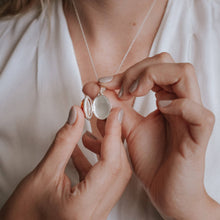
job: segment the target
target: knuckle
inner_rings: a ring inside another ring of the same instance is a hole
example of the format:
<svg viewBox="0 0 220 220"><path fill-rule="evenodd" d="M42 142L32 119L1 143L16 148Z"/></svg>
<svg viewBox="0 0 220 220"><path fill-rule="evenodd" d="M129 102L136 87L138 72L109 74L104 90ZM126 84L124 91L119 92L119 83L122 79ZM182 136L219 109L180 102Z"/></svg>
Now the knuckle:
<svg viewBox="0 0 220 220"><path fill-rule="evenodd" d="M194 75L195 74L195 70L194 66L190 63L182 63L180 64L181 72L187 77L192 77L192 73Z"/></svg>
<svg viewBox="0 0 220 220"><path fill-rule="evenodd" d="M192 144L191 139L187 139L187 137L184 142L182 142L179 146L179 151L183 158L188 158L188 159L193 157L194 153L196 150L196 148L192 148L190 147Z"/></svg>
<svg viewBox="0 0 220 220"><path fill-rule="evenodd" d="M145 70L141 75L142 79L147 79L145 80L149 79L153 79L153 67L151 66L149 66L145 68Z"/></svg>
<svg viewBox="0 0 220 220"><path fill-rule="evenodd" d="M181 112L181 115L184 119L187 113L187 109L189 105L189 103L187 99L182 99L181 103L180 101L179 104L179 108Z"/></svg>
<svg viewBox="0 0 220 220"><path fill-rule="evenodd" d="M172 60L172 58L170 54L166 52L163 52L159 54L158 53L157 57L160 62L165 63L173 61Z"/></svg>
<svg viewBox="0 0 220 220"><path fill-rule="evenodd" d="M144 85L146 86L142 87L143 91L147 91L147 89L151 89L153 87L154 83L156 80L156 76L154 70L155 72L154 66L149 66L147 67L146 67L142 74L140 76L140 81L141 81L143 85Z"/></svg>
<svg viewBox="0 0 220 220"><path fill-rule="evenodd" d="M205 117L206 123L209 127L213 127L215 123L215 117L214 113L208 110L207 109Z"/></svg>

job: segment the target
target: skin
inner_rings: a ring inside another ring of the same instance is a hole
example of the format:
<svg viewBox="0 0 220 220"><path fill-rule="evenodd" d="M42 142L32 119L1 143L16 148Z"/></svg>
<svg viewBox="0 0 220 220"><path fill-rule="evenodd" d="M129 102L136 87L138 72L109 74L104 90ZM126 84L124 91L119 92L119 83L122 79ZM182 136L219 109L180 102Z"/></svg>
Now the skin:
<svg viewBox="0 0 220 220"><path fill-rule="evenodd" d="M92 167L77 146L77 143L81 136L84 123L84 115L79 107L75 107L76 121L72 124L66 123L58 132L53 143L45 156L39 164L18 186L12 195L6 203L0 212L0 218L3 220L20 219L25 220L36 219L64 219L85 220L106 219L110 211L123 192L131 176L131 170L124 147L121 141L121 127L119 114L120 109L113 109L106 124L106 134L101 144L100 157L99 161ZM71 156L74 163L80 174L81 182L77 185L72 187L69 179L64 172L65 168Z"/></svg>
<svg viewBox="0 0 220 220"><path fill-rule="evenodd" d="M121 106L124 110L126 119L122 123L123 134L126 139L133 167L136 174L144 185L146 191L152 202L160 213L166 219L179 219L183 220L198 219L220 219L220 206L213 200L208 195L205 190L203 181L204 177L205 155L207 146L214 124L214 115L202 105L199 88L194 68L191 64L175 63L170 55L165 52L154 57L145 59L122 73L114 76L110 82L100 84L108 89L105 94L110 100L113 106ZM126 102L131 98L145 95L151 90L155 91L157 109L145 118L137 113ZM85 85L84 92L94 98L99 90L99 84L91 82ZM99 142L90 144L89 138L86 133L83 138L84 145L95 152L99 152ZM104 136L104 122L98 122L98 127ZM115 91L119 89L123 92L121 96ZM133 91L128 90L133 87ZM134 88L136 82L136 90Z"/></svg>
<svg viewBox="0 0 220 220"><path fill-rule="evenodd" d="M110 74L113 75L118 67L129 46L151 5L154 0L141 0L137 1L129 0L97 0L93 1L87 0L75 0L78 9L82 24L95 65L99 78ZM149 18L146 22L143 29L123 65L121 71L125 70L132 65L145 58L149 52L152 43L161 21L167 4L167 0L158 0ZM97 80L94 74L89 58L87 50L84 43L80 28L73 9L67 5L66 5L64 0L64 11L73 45L80 71L83 84L90 81Z"/></svg>
<svg viewBox="0 0 220 220"><path fill-rule="evenodd" d="M150 19L133 49L129 55L122 69L124 73L114 77L111 83L104 85L114 92L107 91L106 94L115 106L122 106L125 112L126 120L123 121L123 134L128 142L129 151L136 174L142 181L150 198L163 217L174 219L219 219L219 206L206 193L203 184L205 150L210 136L214 121L212 114L202 106L196 80L194 76L194 71L191 65L173 64L172 58L164 55L149 60L143 65L138 62L146 57L146 51L149 51L164 12L167 1L158 0L157 6L154 10ZM77 142L80 128L65 126L58 134L48 153L35 170L24 179L1 211L1 219L40 219L44 218L77 219L105 219L109 211L120 196L131 175L127 160L119 157L112 152L103 150L109 147L108 142L113 136L121 144L120 138L110 134L108 123L98 122L98 126L105 139L97 141L86 133L83 138L86 147L99 154L101 159L97 165L92 168L79 149L75 148L73 158L75 165L78 169L82 182L74 188L71 187L68 179L64 174L64 168ZM151 1L142 0L137 2L125 0L117 1L111 0L77 1L86 31L87 37L94 59L98 63L97 68L100 77L114 73L124 54L146 11ZM83 83L95 79L94 75L88 73L92 71L77 23L72 13L65 8L65 14L77 57ZM156 91L158 110L145 118L134 112L132 108L132 97L145 95L151 89ZM94 98L100 89L95 82L84 86L84 91ZM137 91L130 95L128 90L132 83L139 77L143 77ZM168 82L160 81L157 73L162 73L165 68L171 75L165 75ZM170 106L165 108L160 105L160 100L175 99ZM115 89L119 89L123 86L123 95L118 99ZM137 63L136 68L128 70L136 74L130 74L125 70ZM104 184L98 183L96 175L102 176ZM175 73L180 73L183 78L177 82ZM96 189L101 190L100 199L97 199ZM149 79L148 65L155 65L151 70ZM118 183L118 175L121 175L122 182ZM109 170L111 179L105 175ZM116 193L108 191L110 186ZM76 136L71 134L72 129L76 132ZM192 75L194 84L190 83ZM173 89L178 83L179 87L174 90ZM119 145L116 151L123 148ZM96 124L92 123L93 131ZM67 151L68 146L74 146ZM106 54L102 54L105 47ZM170 65L163 66L164 62ZM107 151L110 160L107 159ZM122 150L120 154L125 155ZM104 186L109 186L107 190ZM85 209L90 211L85 213ZM130 20L132 11L132 20Z"/></svg>
<svg viewBox="0 0 220 220"><path fill-rule="evenodd" d="M105 163L105 159L101 160L95 167L91 166L78 148L75 146L81 133L82 127L80 126L72 128L67 124L58 132L57 136L48 153L36 168L21 182L0 213L2 219L39 219L56 218L67 219L71 218L78 219L104 219L122 193L131 175L131 171L126 158L122 157L122 163L118 163L117 157L109 152L108 158L116 158L112 163ZM152 0L147 1L143 0L136 2L131 0L115 1L116 0L76 1L81 15L83 24L91 50L95 51L94 60L98 63L97 70L101 74L98 76L106 76L110 72L114 73L130 43L152 2ZM148 53L162 18L166 5L167 1L162 0L158 0L156 5L145 27L128 56L122 68L123 70L142 59ZM71 38L73 42L83 84L94 79L94 74L88 74L92 70L80 31L74 14L66 4L64 0L64 11ZM71 188L69 180L64 173L64 167L74 149L73 158L74 164L77 168L82 182L74 188ZM93 189L102 189L104 186L110 188L111 186L111 193L94 193ZM65 141L72 141L71 149L66 151ZM58 149L62 156L54 157L53 151ZM97 201L97 194L106 197ZM89 211L85 213L85 210L94 210L94 206L99 207L92 213ZM82 121L81 114L78 109L78 120ZM69 137L74 133L76 135L74 140ZM105 183L101 186L97 179L101 180ZM110 177L105 175L110 168ZM116 177L120 176L120 183L116 181ZM92 121L92 127L95 131L95 123ZM106 55L103 57L103 48L105 48ZM104 157L100 149L100 158ZM100 167L98 171L91 172L98 167ZM120 154L124 156L124 149ZM88 183L92 182L93 188ZM108 43L106 45L106 39L108 39ZM132 101L128 104L132 106ZM110 143L115 143L110 139ZM105 143L105 139L101 140Z"/></svg>
<svg viewBox="0 0 220 220"><path fill-rule="evenodd" d="M154 0L141 0L137 1L129 0L97 0L93 1L87 0L75 0L78 9L82 24L94 62L98 77L102 77L114 74L138 29L142 22L153 1ZM167 4L168 0L157 0L156 4L131 50L128 55L120 71L124 71L136 63L143 59L148 55L155 36L162 20ZM86 47L73 9L67 3L67 1L63 1L65 15L71 39L73 44L78 66L80 70L81 78L83 85L90 81L95 81L97 80L92 68ZM92 131L98 137L100 137L99 133L96 127L96 120L94 117L91 121ZM129 105L132 106L134 100L129 100Z"/></svg>

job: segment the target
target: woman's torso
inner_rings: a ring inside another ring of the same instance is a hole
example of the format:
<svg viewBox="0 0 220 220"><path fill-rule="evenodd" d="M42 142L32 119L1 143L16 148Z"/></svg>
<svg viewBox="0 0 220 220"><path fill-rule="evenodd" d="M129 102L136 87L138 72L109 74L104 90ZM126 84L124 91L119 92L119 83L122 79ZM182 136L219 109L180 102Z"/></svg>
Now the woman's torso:
<svg viewBox="0 0 220 220"><path fill-rule="evenodd" d="M49 16L46 10L42 12L34 10L22 16L5 21L0 21L0 43L1 47L0 62L0 179L0 206L4 203L20 180L35 167L47 150L56 132L65 121L71 104L79 105L83 97L82 86L79 69L60 1L54 1ZM220 138L218 134L220 127L220 105L219 100L220 92L218 87L219 54L219 39L220 35L218 25L220 20L219 15L220 5L217 1L199 0L187 1L170 0L167 7L164 17L150 52L150 56L164 51L169 52L177 62L191 62L195 65L203 99L204 105L213 111L216 116L216 125L207 151L205 184L209 194L220 202L220 193L218 189L220 184L220 177L218 173L220 152L219 148ZM133 177L121 199L111 213L108 219L147 219L160 219L150 203L137 179ZM155 108L154 97L152 93L145 97L136 99L133 107L142 114L146 115ZM71 163L67 171L73 182L77 183L77 175ZM93 164L96 160L95 156L83 148L81 143L80 145L84 152ZM90 125L87 121L84 129L91 130Z"/></svg>

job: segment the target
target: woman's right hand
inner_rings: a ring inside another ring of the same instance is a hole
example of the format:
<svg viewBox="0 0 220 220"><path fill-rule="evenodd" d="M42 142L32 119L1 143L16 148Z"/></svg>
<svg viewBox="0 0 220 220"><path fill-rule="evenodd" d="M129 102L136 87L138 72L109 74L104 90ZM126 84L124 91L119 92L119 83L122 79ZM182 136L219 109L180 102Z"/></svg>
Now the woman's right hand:
<svg viewBox="0 0 220 220"><path fill-rule="evenodd" d="M81 136L84 124L84 116L80 108L75 107L71 109L68 121L58 132L54 141L46 155L36 168L20 183L12 195L6 203L0 212L0 219L5 220L11 220L18 219L27 220L34 219L38 220L45 219L54 219L97 220L101 220L106 219L109 213L123 192L131 176L131 170L124 147L121 141L121 123L123 112L118 109L113 109L107 121L106 128L106 134L100 146L100 160L92 167L80 150L76 145ZM81 181L78 185L72 187L69 179L64 173L66 165L71 157L71 154L74 163L79 173Z"/></svg>
<svg viewBox="0 0 220 220"><path fill-rule="evenodd" d="M131 160L136 174L141 180L153 203L164 218L179 219L216 219L211 217L220 212L219 207L206 193L203 182L204 176L204 161L206 148L211 134L214 123L214 119L213 114L202 106L199 88L193 66L191 65L182 63L178 64L174 62L170 55L166 54L161 54L156 56L142 61L123 73L110 78L101 79L101 84L110 90L121 89L118 94L120 99L117 98L117 94L109 91L105 93L111 100L112 106L119 106L123 108L125 113L125 119L123 122L123 133L127 141ZM151 90L155 91L156 95L156 100L158 109L146 117L140 116L125 103L132 96L136 97L145 95ZM97 85L91 83L84 86L84 91L91 96L96 90ZM88 148L92 148L86 138L85 136L83 141Z"/></svg>

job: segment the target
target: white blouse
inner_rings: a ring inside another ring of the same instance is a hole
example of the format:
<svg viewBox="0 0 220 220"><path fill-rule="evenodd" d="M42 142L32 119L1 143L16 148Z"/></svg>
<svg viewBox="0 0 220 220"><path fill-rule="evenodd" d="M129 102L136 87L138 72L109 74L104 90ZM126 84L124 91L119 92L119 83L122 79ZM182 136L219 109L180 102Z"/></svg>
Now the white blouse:
<svg viewBox="0 0 220 220"><path fill-rule="evenodd" d="M63 11L61 0L54 0L49 11L46 7L43 11L34 9L25 14L8 19L0 20L0 207L4 204L16 186L39 162L47 150L57 131L65 122L71 105L79 105L83 96L82 91L82 84L74 50ZM220 91L220 33L220 0L169 0L164 17L151 49L150 56L165 51L171 54L177 62L192 62L196 69L204 105L216 114L216 123L207 151L206 158L205 183L208 194L220 203L220 133ZM122 197L110 214L109 220L124 220L161 219L151 204L137 179L133 177ZM146 115L155 109L155 99L152 92L145 97L136 99L134 107L141 114ZM78 180L77 173L70 162L67 171L74 185ZM81 148L91 162L95 163L96 157L80 144ZM84 127L88 130L92 129L88 121Z"/></svg>

